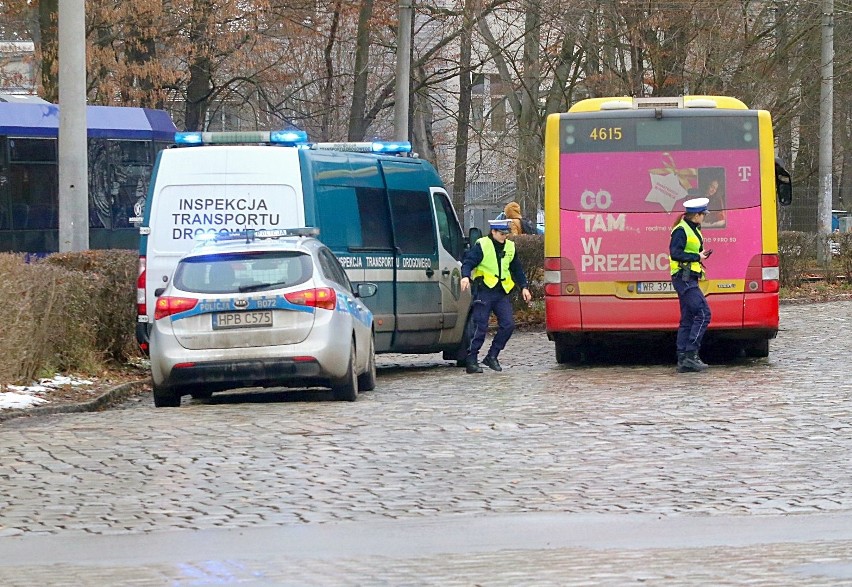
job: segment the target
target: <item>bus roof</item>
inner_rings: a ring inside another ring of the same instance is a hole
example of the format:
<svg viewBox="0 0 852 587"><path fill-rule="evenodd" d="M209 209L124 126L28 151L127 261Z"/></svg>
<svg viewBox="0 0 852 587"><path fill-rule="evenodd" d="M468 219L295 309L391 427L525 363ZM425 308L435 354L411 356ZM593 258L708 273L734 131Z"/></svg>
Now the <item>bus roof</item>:
<svg viewBox="0 0 852 587"><path fill-rule="evenodd" d="M687 96L673 97L633 98L628 96L592 98L579 101L570 107L569 112L589 112L623 110L651 108L702 108L735 109L740 110L749 108L742 101L727 96L685 95Z"/></svg>
<svg viewBox="0 0 852 587"><path fill-rule="evenodd" d="M166 111L143 108L99 106L87 106L88 138L99 138L154 140L173 141L176 128ZM0 135L23 137L57 137L59 125L59 105L47 103L42 104L10 103L0 102Z"/></svg>

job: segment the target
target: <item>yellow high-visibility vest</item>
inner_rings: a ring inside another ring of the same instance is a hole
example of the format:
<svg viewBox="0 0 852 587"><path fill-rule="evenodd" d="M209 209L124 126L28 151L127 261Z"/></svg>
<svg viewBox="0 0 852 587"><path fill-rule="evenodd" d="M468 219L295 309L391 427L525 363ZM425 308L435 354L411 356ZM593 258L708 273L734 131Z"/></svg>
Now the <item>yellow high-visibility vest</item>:
<svg viewBox="0 0 852 587"><path fill-rule="evenodd" d="M692 228L685 220L681 219L681 221L673 228L672 233L679 228L683 228L686 235L686 246L683 248L685 253L699 254L702 236L700 230ZM693 272L699 275L699 280L705 277L704 272L704 268L699 261L695 261L687 263L683 263L670 257L670 263L671 275L674 275L683 268L687 268Z"/></svg>
<svg viewBox="0 0 852 587"><path fill-rule="evenodd" d="M483 252L483 260L472 270L472 278L482 277L486 286L493 289L499 281L507 294L515 287L509 268L511 262L515 255L515 243L510 240L505 240L504 255L498 267L498 261L493 241L487 236L477 240Z"/></svg>

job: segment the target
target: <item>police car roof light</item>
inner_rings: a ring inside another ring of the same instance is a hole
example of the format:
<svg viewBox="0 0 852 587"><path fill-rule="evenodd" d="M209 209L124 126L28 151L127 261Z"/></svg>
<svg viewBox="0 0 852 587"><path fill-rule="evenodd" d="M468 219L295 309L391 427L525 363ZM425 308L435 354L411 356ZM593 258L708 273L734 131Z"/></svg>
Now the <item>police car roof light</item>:
<svg viewBox="0 0 852 587"><path fill-rule="evenodd" d="M254 231L255 238L275 238L291 236L306 237L317 237L319 234L319 229L315 227L294 227L296 228L274 229L258 229Z"/></svg>
<svg viewBox="0 0 852 587"><path fill-rule="evenodd" d="M318 237L319 233L319 229L315 227L295 227L297 228L273 229L247 229L230 232L224 232L213 235L201 235L195 240L200 241L209 241L222 242L229 241L244 240L248 243L260 239L270 239L286 237Z"/></svg>
<svg viewBox="0 0 852 587"><path fill-rule="evenodd" d="M409 153L412 149L411 143L407 141L372 141L370 142L323 142L311 144L311 149L320 150L327 150L389 154Z"/></svg>
<svg viewBox="0 0 852 587"><path fill-rule="evenodd" d="M275 131L242 131L234 132L230 131L218 132L181 132L175 133L175 144L184 146L236 144L269 144L285 146L299 146L307 144L308 138L306 131L296 130L277 130Z"/></svg>

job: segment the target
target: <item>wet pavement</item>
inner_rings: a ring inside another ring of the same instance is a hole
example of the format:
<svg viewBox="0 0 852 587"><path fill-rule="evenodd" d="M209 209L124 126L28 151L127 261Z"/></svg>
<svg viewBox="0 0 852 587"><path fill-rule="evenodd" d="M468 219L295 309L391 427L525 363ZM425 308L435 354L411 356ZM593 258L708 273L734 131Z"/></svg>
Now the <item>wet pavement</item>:
<svg viewBox="0 0 852 587"><path fill-rule="evenodd" d="M717 364L704 374L676 374L666 351L647 361L654 348L621 349L585 367L557 365L552 344L541 331L517 332L500 358L505 372L470 375L435 356L380 355L378 387L352 403L333 403L325 392L258 392L218 395L208 402L185 401L180 409L154 409L150 398L104 412L51 416L0 423L0 585L210 585L226 583L268 585L621 585L638 582L657 585L852 585L852 385L848 380L852 302L782 306L782 331L772 343L770 357Z"/></svg>

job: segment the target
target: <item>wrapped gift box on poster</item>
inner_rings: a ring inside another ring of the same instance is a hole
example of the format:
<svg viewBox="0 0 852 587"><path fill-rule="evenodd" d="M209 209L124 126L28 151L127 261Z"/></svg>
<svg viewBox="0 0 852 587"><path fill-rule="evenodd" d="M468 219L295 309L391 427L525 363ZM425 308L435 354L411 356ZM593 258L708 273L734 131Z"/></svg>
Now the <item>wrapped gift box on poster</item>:
<svg viewBox="0 0 852 587"><path fill-rule="evenodd" d="M697 170L693 168L678 169L675 165L673 158L669 153L663 153L663 167L649 170L651 189L645 198L647 202L659 203L667 212L672 212L677 202L689 195L689 190L695 188L697 183Z"/></svg>

